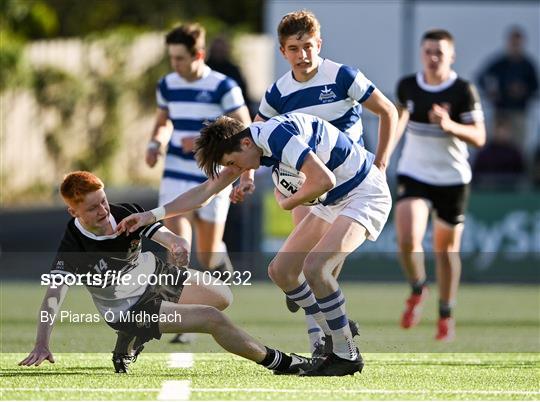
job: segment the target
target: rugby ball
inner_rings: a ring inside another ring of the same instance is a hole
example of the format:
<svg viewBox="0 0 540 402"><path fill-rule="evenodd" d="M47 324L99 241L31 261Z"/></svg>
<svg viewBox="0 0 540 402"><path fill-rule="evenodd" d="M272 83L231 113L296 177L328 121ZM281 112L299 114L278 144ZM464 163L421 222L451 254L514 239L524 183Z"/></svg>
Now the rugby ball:
<svg viewBox="0 0 540 402"><path fill-rule="evenodd" d="M275 186L281 194L288 198L297 192L303 184L305 180L305 174L280 162L278 166L274 166L272 172L272 179ZM309 206L318 204L324 201L326 198L327 193L325 193L315 199L302 204Z"/></svg>

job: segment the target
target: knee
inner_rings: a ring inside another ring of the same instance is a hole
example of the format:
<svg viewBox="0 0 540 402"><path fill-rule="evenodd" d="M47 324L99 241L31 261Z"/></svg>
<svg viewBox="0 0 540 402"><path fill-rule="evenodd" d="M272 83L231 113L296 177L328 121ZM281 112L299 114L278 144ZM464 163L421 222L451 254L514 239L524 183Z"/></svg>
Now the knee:
<svg viewBox="0 0 540 402"><path fill-rule="evenodd" d="M331 276L331 270L325 269L326 261L323 256L319 253L309 253L306 257L303 268L303 272L310 287L313 287L313 284L324 282L327 276Z"/></svg>
<svg viewBox="0 0 540 402"><path fill-rule="evenodd" d="M271 261L268 267L268 274L274 283L281 288L288 287L289 283L294 281L298 276L291 273L291 270L279 262L279 261L275 259Z"/></svg>
<svg viewBox="0 0 540 402"><path fill-rule="evenodd" d="M219 285L219 295L217 298L215 307L221 311L225 309L231 305L233 301L233 295L231 291L229 286L221 285Z"/></svg>
<svg viewBox="0 0 540 402"><path fill-rule="evenodd" d="M278 264L274 258L270 263L268 267L268 275L274 283L278 284L280 281L282 275L280 270Z"/></svg>
<svg viewBox="0 0 540 402"><path fill-rule="evenodd" d="M216 307L210 306L205 306L201 312L201 314L204 318L205 332L212 334L219 330L227 324L227 317L220 311Z"/></svg>
<svg viewBox="0 0 540 402"><path fill-rule="evenodd" d="M410 254L410 253L422 251L421 242L416 241L410 237L406 237L401 239L400 239L398 243L400 252L403 254Z"/></svg>
<svg viewBox="0 0 540 402"><path fill-rule="evenodd" d="M455 251L451 249L450 250L444 249L446 250L439 250L435 253L437 262L442 265L445 266L451 266L457 264L455 263L459 263L460 259L459 252Z"/></svg>

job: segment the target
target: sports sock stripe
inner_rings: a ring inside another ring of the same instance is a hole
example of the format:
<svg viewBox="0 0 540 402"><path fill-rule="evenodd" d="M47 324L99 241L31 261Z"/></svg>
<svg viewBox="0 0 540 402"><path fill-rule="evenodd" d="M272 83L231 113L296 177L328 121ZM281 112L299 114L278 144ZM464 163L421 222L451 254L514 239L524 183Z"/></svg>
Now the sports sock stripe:
<svg viewBox="0 0 540 402"><path fill-rule="evenodd" d="M352 360L357 359L356 348L348 330L348 321L345 308L345 299L339 287L335 292L325 297L316 299L320 307L321 311L325 318L329 328L330 328L333 342L333 352L340 357Z"/></svg>
<svg viewBox="0 0 540 402"><path fill-rule="evenodd" d="M310 315L313 316L317 323L322 329L325 334L330 334L330 329L327 324L325 316L321 313L320 308L314 295L307 283L305 280L300 286L295 289L291 291L285 292L288 297L295 301L298 305L304 309L306 316Z"/></svg>

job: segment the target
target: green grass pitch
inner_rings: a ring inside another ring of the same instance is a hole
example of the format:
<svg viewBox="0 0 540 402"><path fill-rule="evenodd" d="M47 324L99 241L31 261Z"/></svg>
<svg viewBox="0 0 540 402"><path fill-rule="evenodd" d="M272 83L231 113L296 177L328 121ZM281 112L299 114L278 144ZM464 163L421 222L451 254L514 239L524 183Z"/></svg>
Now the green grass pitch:
<svg viewBox="0 0 540 402"><path fill-rule="evenodd" d="M508 400L540 400L540 356L539 295L537 286L464 285L460 291L460 302L456 310L458 337L454 343L443 344L433 341L436 318L436 298L433 292L426 306L424 318L419 327L408 331L399 330L397 323L407 289L403 284L344 284L348 313L361 324L360 345L366 365L362 374L341 378L305 378L274 376L265 369L250 362L223 352L208 335L200 335L193 346L169 345L170 334L149 344L127 376L114 374L110 358L115 334L103 323L58 325L53 332L52 349L57 361L54 365L46 363L36 368L21 368L16 365L32 347L35 335L36 316L44 289L33 285L7 282L1 285L1 309L0 400L154 400L162 397L169 381L183 381L181 393L173 394L173 399L209 400ZM234 287L235 301L227 312L233 320L266 344L288 351L307 353L302 315L285 312L282 294L269 283L256 283L250 287ZM79 312L94 312L92 304L84 289L71 289L63 308ZM170 353L193 352L193 366L188 368L169 368Z"/></svg>

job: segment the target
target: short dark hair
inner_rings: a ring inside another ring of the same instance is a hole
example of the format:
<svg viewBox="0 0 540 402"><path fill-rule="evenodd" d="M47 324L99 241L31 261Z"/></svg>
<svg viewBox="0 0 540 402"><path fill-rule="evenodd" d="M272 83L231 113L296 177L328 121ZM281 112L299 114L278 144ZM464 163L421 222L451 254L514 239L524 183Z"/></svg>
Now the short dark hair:
<svg viewBox="0 0 540 402"><path fill-rule="evenodd" d="M241 151L241 140L246 137L251 137L251 132L243 123L236 119L231 118L227 116L222 116L215 121L206 125L201 131L201 135L196 139L196 159L199 166L209 178L214 178L218 175L220 163L224 155L229 153Z"/></svg>
<svg viewBox="0 0 540 402"><path fill-rule="evenodd" d="M451 43L453 44L454 43L454 39L452 35L447 30L441 29L433 29L426 31L422 37L421 43L422 43L427 40L446 40Z"/></svg>
<svg viewBox="0 0 540 402"><path fill-rule="evenodd" d="M286 14L281 20L277 29L279 42L282 47L285 43L286 39L291 36L295 35L299 38L305 34L320 36L320 23L312 12L307 10L300 10Z"/></svg>
<svg viewBox="0 0 540 402"><path fill-rule="evenodd" d="M195 23L191 24L185 24L177 27L170 31L166 36L166 45L176 44L180 44L185 46L191 55L195 55L196 52L205 49L205 41L206 31L200 24Z"/></svg>

